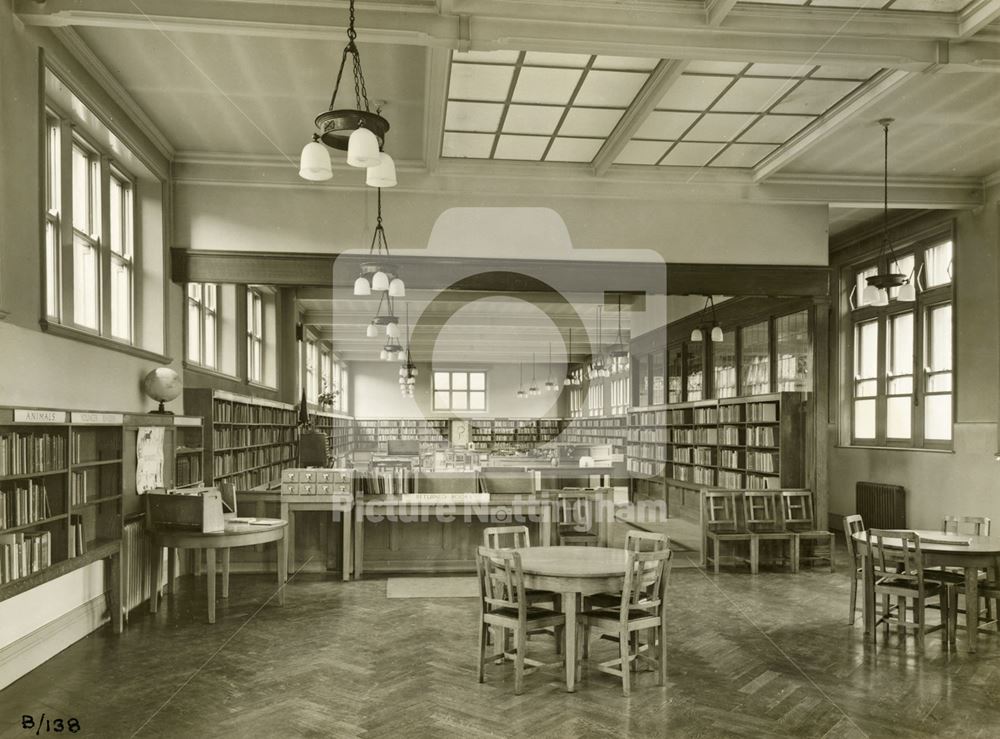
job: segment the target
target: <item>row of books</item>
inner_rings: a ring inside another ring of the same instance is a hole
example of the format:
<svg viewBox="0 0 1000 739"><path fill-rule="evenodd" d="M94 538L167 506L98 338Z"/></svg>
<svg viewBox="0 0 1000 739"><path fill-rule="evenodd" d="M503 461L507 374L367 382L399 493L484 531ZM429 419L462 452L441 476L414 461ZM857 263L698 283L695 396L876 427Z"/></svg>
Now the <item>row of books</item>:
<svg viewBox="0 0 1000 739"><path fill-rule="evenodd" d="M664 470L663 463L634 458L630 456L627 460L627 468L630 473L650 477L662 475Z"/></svg>
<svg viewBox="0 0 1000 739"><path fill-rule="evenodd" d="M399 466L393 467L375 468L367 474L367 489L371 494L392 495L408 494L414 492L414 477L411 468Z"/></svg>
<svg viewBox="0 0 1000 739"><path fill-rule="evenodd" d="M238 427L216 427L213 431L213 442L216 449L253 446L266 444L285 443L293 443L296 439L296 430L290 427L270 426L250 426Z"/></svg>
<svg viewBox="0 0 1000 739"><path fill-rule="evenodd" d="M657 443L667 443L669 431L665 428L661 427L659 428L646 429L634 428L628 430L628 441L637 441Z"/></svg>
<svg viewBox="0 0 1000 739"><path fill-rule="evenodd" d="M175 477L177 486L186 486L196 482L202 482L202 471L201 452L192 454L178 455L175 462Z"/></svg>
<svg viewBox="0 0 1000 739"><path fill-rule="evenodd" d="M718 406L711 406L713 407L699 408L693 408L693 423L702 425L707 424L716 424L718 421Z"/></svg>
<svg viewBox="0 0 1000 739"><path fill-rule="evenodd" d="M649 460L666 461L666 447L659 445L637 444L631 444L626 446L626 455L630 457L639 457Z"/></svg>
<svg viewBox="0 0 1000 739"><path fill-rule="evenodd" d="M671 430L671 441L675 443L689 444L718 445L718 428L679 429L675 428Z"/></svg>
<svg viewBox="0 0 1000 739"><path fill-rule="evenodd" d="M225 481L233 483L238 490L248 490L269 484L279 479L284 468L295 465L295 457L290 458L274 464L256 469L233 473L229 473L215 476L217 482Z"/></svg>
<svg viewBox="0 0 1000 739"><path fill-rule="evenodd" d="M752 403L747 405L747 422L777 422L777 403Z"/></svg>
<svg viewBox="0 0 1000 739"><path fill-rule="evenodd" d="M86 539L82 517L78 515L70 516L70 522L69 527L70 531L69 544L69 557L72 558L86 553Z"/></svg>
<svg viewBox="0 0 1000 739"><path fill-rule="evenodd" d="M747 469L752 471L765 472L778 472L778 456L776 453L747 451Z"/></svg>
<svg viewBox="0 0 1000 739"><path fill-rule="evenodd" d="M64 434L44 432L25 432L12 431L0 435L0 476L18 475L38 473L62 469L67 466L66 449L67 442Z"/></svg>
<svg viewBox="0 0 1000 739"><path fill-rule="evenodd" d="M51 565L52 560L51 533L47 531L23 533L0 534L0 585L13 581L39 571Z"/></svg>
<svg viewBox="0 0 1000 739"><path fill-rule="evenodd" d="M746 431L747 444L751 446L775 446L776 442L775 427L764 426L762 427L748 427Z"/></svg>
<svg viewBox="0 0 1000 739"><path fill-rule="evenodd" d="M48 518L52 516L48 493L44 481L29 480L17 484L12 488L0 492L0 530L26 525Z"/></svg>
<svg viewBox="0 0 1000 739"><path fill-rule="evenodd" d="M291 444L282 444L276 446L251 449L226 451L216 454L214 460L214 475L219 476L249 468L272 464L295 458L297 453L295 446Z"/></svg>
<svg viewBox="0 0 1000 739"><path fill-rule="evenodd" d="M256 424L271 424L291 426L295 426L297 422L296 414L293 409L286 409L269 406L240 403L216 399L213 405L213 417L215 423Z"/></svg>

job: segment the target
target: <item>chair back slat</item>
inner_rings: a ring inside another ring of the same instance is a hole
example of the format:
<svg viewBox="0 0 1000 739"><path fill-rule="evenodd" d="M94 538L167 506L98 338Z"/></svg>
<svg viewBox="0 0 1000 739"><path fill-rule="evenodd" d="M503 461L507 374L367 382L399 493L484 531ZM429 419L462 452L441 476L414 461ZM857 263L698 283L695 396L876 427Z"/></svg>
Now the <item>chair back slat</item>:
<svg viewBox="0 0 1000 739"><path fill-rule="evenodd" d="M592 519L591 510L592 498L586 494L561 492L557 496L559 516L558 524L562 527L582 532L590 531L592 527Z"/></svg>
<svg viewBox="0 0 1000 739"><path fill-rule="evenodd" d="M976 536L990 536L991 519L987 517L969 516L958 517L952 516L945 516L942 525L942 531L946 533L963 534L970 534Z"/></svg>
<svg viewBox="0 0 1000 739"><path fill-rule="evenodd" d="M710 491L703 494L707 528L711 531L721 532L728 531L735 531L738 527L736 497L739 493L727 492L718 492Z"/></svg>
<svg viewBox="0 0 1000 739"><path fill-rule="evenodd" d="M898 582L905 581L922 590L924 585L923 561L919 534L913 531L901 530L868 529L867 550L869 559L873 564L875 578L886 578Z"/></svg>
<svg viewBox="0 0 1000 739"><path fill-rule="evenodd" d="M628 620L629 609L641 608L645 609L660 608L665 591L672 553L668 548L659 551L643 552L628 551L622 594L621 605L622 620Z"/></svg>
<svg viewBox="0 0 1000 739"><path fill-rule="evenodd" d="M812 530L815 525L811 492L805 491L782 491L781 496L783 521L786 528L792 530Z"/></svg>
<svg viewBox="0 0 1000 739"><path fill-rule="evenodd" d="M779 530L781 526L779 517L778 504L778 496L776 491L745 491L743 495L745 522L748 530L760 532Z"/></svg>
<svg viewBox="0 0 1000 739"><path fill-rule="evenodd" d="M625 549L636 552L647 551L659 551L669 548L669 541L667 536L664 534L631 529L626 532L625 541Z"/></svg>
<svg viewBox="0 0 1000 739"><path fill-rule="evenodd" d="M520 555L517 551L506 549L491 549L479 546L476 553L477 571L483 613L500 608L507 608L525 612L526 604Z"/></svg>
<svg viewBox="0 0 1000 739"><path fill-rule="evenodd" d="M857 543L852 536L855 534L865 530L862 516L858 514L854 514L843 517L844 529L847 551L855 569L860 566L858 559L856 547Z"/></svg>
<svg viewBox="0 0 1000 739"><path fill-rule="evenodd" d="M490 549L512 549L527 548L531 546L528 526L507 526L487 527L484 531L484 546Z"/></svg>

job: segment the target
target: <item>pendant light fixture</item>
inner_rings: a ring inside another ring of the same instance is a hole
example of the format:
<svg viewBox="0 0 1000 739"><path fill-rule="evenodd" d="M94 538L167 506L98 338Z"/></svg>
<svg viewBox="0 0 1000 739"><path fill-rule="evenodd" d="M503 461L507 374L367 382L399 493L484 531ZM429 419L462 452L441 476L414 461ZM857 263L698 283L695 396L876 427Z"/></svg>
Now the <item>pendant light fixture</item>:
<svg viewBox="0 0 1000 739"><path fill-rule="evenodd" d="M574 373L571 368L573 353L573 349L572 328L569 328L567 363L567 373L562 385L566 386L576 386L582 384L578 378Z"/></svg>
<svg viewBox="0 0 1000 739"><path fill-rule="evenodd" d="M418 374L418 370L412 361L410 351L410 345L411 343L408 316L408 304L406 307L406 336L405 363L400 367L399 374L399 380L400 390L403 397L413 397L416 378Z"/></svg>
<svg viewBox="0 0 1000 739"><path fill-rule="evenodd" d="M529 396L537 396L541 393L536 383L535 366L535 355L533 351L532 356L532 376L531 385L529 386L528 393Z"/></svg>
<svg viewBox="0 0 1000 739"><path fill-rule="evenodd" d="M600 378L610 376L610 371L607 367L604 359L602 347L602 314L603 306L599 305L597 309L597 353L592 356L590 367L591 376Z"/></svg>
<svg viewBox="0 0 1000 739"><path fill-rule="evenodd" d="M368 183L376 182L378 187L395 185L395 169L391 158L382 151L389 123L378 111L372 113L356 41L354 0L349 0L349 22L347 32L348 42L343 51L334 89L328 109L316 117L315 124L317 131L303 149L300 158L300 176L307 180L320 181L332 178L331 161L326 146L347 152L347 162L350 166L369 168ZM348 55L352 56L352 72L355 95L355 109L336 108L336 102Z"/></svg>
<svg viewBox="0 0 1000 739"><path fill-rule="evenodd" d="M558 390L558 386L552 378L552 353L551 342L549 342L548 351L549 353L548 370L547 378L544 386L546 392L554 392Z"/></svg>
<svg viewBox="0 0 1000 739"><path fill-rule="evenodd" d="M368 255L368 261L362 264L360 274L355 280L353 292L354 296L367 296L374 292L387 293L390 298L405 297L405 284L398 274L397 268L389 262L390 258L389 247L383 224L381 187L377 191L377 221Z"/></svg>
<svg viewBox="0 0 1000 739"><path fill-rule="evenodd" d="M701 321L706 324L710 309L711 321L710 338L712 342L719 343L724 340L723 332L721 328L717 323L713 296L706 296L706 302L701 315ZM700 326L692 330L690 337L691 342L699 342L703 341L704 335Z"/></svg>
<svg viewBox="0 0 1000 739"><path fill-rule="evenodd" d="M622 312L621 301L621 294L617 294L617 320L618 318L617 332L615 344L609 348L608 354L611 357L617 371L628 371L630 362L630 349L623 336L621 317Z"/></svg>
<svg viewBox="0 0 1000 739"><path fill-rule="evenodd" d="M913 302L916 298L916 289L911 274L907 276L895 271L899 266L889 237L888 214L888 131L893 119L885 118L878 121L883 130L884 138L883 201L883 237L876 267L876 274L866 278L867 285L862 294L864 304L881 307L887 305L889 299L888 290L898 288L896 299L901 302Z"/></svg>
<svg viewBox="0 0 1000 739"><path fill-rule="evenodd" d="M394 312L393 297L384 292L380 297L375 315L366 328L366 337L373 338L378 335L378 327L384 326L386 337L392 339L398 339L399 335L399 318ZM386 313L382 313L383 304L386 308Z"/></svg>
<svg viewBox="0 0 1000 739"><path fill-rule="evenodd" d="M522 399L527 397L527 393L523 388L523 362L519 362L519 388L515 394L517 398Z"/></svg>

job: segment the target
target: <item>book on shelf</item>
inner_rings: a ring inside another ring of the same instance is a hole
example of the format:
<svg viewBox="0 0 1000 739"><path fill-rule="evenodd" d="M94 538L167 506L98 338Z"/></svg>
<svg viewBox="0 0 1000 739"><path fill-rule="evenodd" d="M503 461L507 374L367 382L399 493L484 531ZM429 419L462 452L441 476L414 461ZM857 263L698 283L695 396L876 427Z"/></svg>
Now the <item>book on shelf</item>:
<svg viewBox="0 0 1000 739"><path fill-rule="evenodd" d="M69 545L69 554L70 558L82 555L86 553L86 542L83 519L81 515L71 515L69 526L70 530Z"/></svg>
<svg viewBox="0 0 1000 739"><path fill-rule="evenodd" d="M4 584L39 571L51 565L51 532L19 532L8 534L0 534L0 584Z"/></svg>
<svg viewBox="0 0 1000 739"><path fill-rule="evenodd" d="M45 482L32 479L15 481L12 488L0 492L0 530L27 525L51 517L52 513L48 493Z"/></svg>
<svg viewBox="0 0 1000 739"><path fill-rule="evenodd" d="M14 475L30 474L58 470L66 467L66 437L62 434L43 432L25 432L14 431L0 434L0 477Z"/></svg>

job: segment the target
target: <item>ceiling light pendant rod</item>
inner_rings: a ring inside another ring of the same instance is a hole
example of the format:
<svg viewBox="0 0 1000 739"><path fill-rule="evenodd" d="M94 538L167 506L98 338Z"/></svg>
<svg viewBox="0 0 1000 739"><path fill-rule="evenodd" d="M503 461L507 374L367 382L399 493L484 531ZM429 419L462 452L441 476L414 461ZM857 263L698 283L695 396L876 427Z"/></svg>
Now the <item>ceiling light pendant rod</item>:
<svg viewBox="0 0 1000 739"><path fill-rule="evenodd" d="M574 380L572 372L573 345L572 332L572 326L568 330L568 348L566 366L566 375L563 382L563 386L571 386L574 384Z"/></svg>

